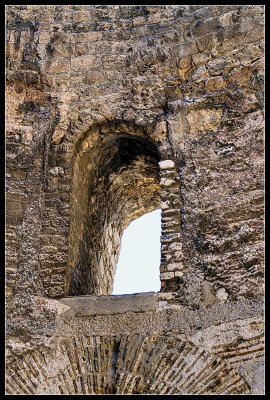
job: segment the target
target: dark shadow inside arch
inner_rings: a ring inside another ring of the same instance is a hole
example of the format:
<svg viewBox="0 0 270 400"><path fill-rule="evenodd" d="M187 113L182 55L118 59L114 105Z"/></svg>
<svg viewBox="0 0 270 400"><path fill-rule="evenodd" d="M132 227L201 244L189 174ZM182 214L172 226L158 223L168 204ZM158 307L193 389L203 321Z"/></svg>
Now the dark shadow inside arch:
<svg viewBox="0 0 270 400"><path fill-rule="evenodd" d="M160 207L159 163L160 157L157 145L149 140L141 137L129 135L115 135L99 141L91 148L81 153L74 168L72 202L72 221L70 231L70 252L68 272L66 278L66 294L74 296L83 295L108 295L112 293L114 277L119 256L122 235L125 229L131 222L139 217Z"/></svg>

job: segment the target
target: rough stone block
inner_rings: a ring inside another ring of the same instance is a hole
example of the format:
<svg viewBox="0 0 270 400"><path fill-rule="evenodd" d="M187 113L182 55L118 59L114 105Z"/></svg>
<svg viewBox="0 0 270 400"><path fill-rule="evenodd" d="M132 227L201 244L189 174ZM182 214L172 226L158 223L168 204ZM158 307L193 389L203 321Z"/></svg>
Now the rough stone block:
<svg viewBox="0 0 270 400"><path fill-rule="evenodd" d="M79 70L77 69L92 68L95 64L96 56L88 55L89 56L85 56L74 58L71 61L71 69L74 71Z"/></svg>
<svg viewBox="0 0 270 400"><path fill-rule="evenodd" d="M173 169L175 165L174 162L175 161L169 160L162 160L164 161L160 161L159 164L160 168L163 170L169 169Z"/></svg>
<svg viewBox="0 0 270 400"><path fill-rule="evenodd" d="M169 263L166 267L167 271L178 271L184 269L184 264L180 262L176 263Z"/></svg>
<svg viewBox="0 0 270 400"><path fill-rule="evenodd" d="M6 208L7 206L6 221L9 225L10 224L18 225L22 223L26 206L26 202L27 198L25 194L14 192L8 192L6 198Z"/></svg>
<svg viewBox="0 0 270 400"><path fill-rule="evenodd" d="M161 178L160 183L162 185L166 187L171 186L176 184L176 181L171 179L163 178Z"/></svg>
<svg viewBox="0 0 270 400"><path fill-rule="evenodd" d="M163 280L168 280L173 278L174 276L174 272L164 272L166 273L162 273L160 274L160 278L163 282Z"/></svg>

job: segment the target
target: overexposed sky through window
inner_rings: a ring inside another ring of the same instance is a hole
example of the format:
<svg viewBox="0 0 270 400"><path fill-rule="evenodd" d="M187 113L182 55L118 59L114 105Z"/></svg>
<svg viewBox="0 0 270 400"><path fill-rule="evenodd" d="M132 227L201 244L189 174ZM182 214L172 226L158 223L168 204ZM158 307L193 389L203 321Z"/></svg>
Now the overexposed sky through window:
<svg viewBox="0 0 270 400"><path fill-rule="evenodd" d="M131 223L124 232L122 239L122 244L114 282L113 294L127 294L154 291L158 292L160 289L159 269L160 265L160 246L161 224L161 210L159 209L144 215Z"/></svg>

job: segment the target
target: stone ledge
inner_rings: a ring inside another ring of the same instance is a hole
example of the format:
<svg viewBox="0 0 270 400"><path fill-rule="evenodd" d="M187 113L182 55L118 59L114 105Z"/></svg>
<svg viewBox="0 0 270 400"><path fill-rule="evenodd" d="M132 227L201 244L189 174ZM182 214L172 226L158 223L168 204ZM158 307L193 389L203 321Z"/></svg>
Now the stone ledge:
<svg viewBox="0 0 270 400"><path fill-rule="evenodd" d="M143 293L127 295L109 296L91 296L71 297L60 300L60 303L71 308L64 312L59 316L56 336L70 336L78 334L83 335L90 331L94 335L116 335L120 333L124 334L157 332L168 331L176 331L180 334L188 334L195 333L198 329L202 329L242 319L253 318L263 318L264 304L260 299L242 299L235 302L217 303L208 307L203 307L197 310L193 310L185 306L178 304L170 304L162 297L162 293L149 292L151 293Z"/></svg>
<svg viewBox="0 0 270 400"><path fill-rule="evenodd" d="M63 314L66 316L72 316L77 317L95 315L120 314L128 312L143 312L156 310L157 304L155 296L155 292L145 292L147 293L126 294L122 295L100 296L83 296L69 297L61 299L60 302L71 308Z"/></svg>

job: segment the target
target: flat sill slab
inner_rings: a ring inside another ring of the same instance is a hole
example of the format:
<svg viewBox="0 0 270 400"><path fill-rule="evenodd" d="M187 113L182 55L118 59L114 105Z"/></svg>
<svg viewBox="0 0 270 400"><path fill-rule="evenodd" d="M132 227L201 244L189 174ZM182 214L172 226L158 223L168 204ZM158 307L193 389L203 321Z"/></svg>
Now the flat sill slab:
<svg viewBox="0 0 270 400"><path fill-rule="evenodd" d="M193 334L198 330L239 320L247 320L239 323L239 327L254 320L254 322L263 320L264 307L262 299L242 299L235 302L217 303L207 307L203 307L193 310L186 306L178 304L168 303L165 298L171 299L172 293L168 293L164 294L152 292L131 294L122 295L66 297L58 301L63 309L58 319L56 336L64 337L85 336L90 335L118 335L147 334L145 335L161 332L177 332L177 334Z"/></svg>
<svg viewBox="0 0 270 400"><path fill-rule="evenodd" d="M82 316L99 315L118 314L130 312L136 312L155 311L158 305L158 293L152 292L148 292L144 293L140 293L119 295L84 296L67 297L60 300L61 303L71 308L65 312L65 316L75 316L79 317Z"/></svg>

